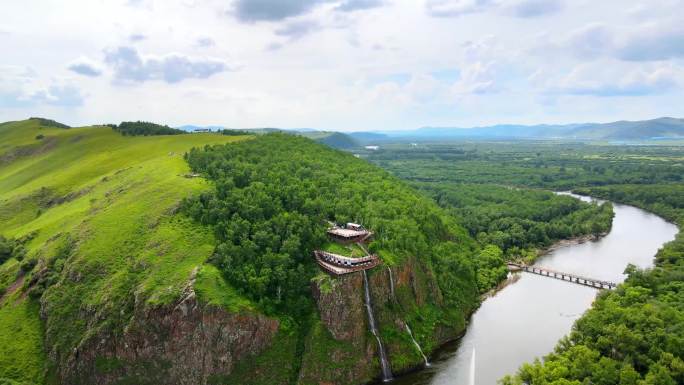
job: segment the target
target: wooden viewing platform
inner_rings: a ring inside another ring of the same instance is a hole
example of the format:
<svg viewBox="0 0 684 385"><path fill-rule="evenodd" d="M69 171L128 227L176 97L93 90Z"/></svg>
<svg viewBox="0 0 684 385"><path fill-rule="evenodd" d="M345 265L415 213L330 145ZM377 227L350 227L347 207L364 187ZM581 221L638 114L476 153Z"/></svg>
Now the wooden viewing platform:
<svg viewBox="0 0 684 385"><path fill-rule="evenodd" d="M343 227L335 225L327 231L328 235L331 239L340 243L358 243L367 241L372 235L372 232L365 229L360 225L353 223L348 223Z"/></svg>
<svg viewBox="0 0 684 385"><path fill-rule="evenodd" d="M567 273L555 271L550 269L540 267L514 263L507 263L509 270L514 271L518 271L520 270L535 274L549 277L574 283L599 289L613 289L618 285L613 282L595 279Z"/></svg>
<svg viewBox="0 0 684 385"><path fill-rule="evenodd" d="M313 251L317 262L324 270L336 275L341 275L372 268L378 265L380 261L377 255L373 254L358 258L351 258L328 252L319 250Z"/></svg>

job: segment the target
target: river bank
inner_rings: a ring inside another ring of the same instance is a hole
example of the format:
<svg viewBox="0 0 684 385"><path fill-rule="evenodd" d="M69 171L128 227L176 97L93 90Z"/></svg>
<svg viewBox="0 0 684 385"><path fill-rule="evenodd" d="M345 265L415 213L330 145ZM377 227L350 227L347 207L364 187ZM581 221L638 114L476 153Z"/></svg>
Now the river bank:
<svg viewBox="0 0 684 385"><path fill-rule="evenodd" d="M405 385L444 385L457 383L468 384L474 372L475 383L482 385L493 385L504 375L514 373L522 363L531 361L552 351L558 340L569 332L574 322L590 307L597 293L595 289L530 274L519 274L515 284L504 284L501 289L486 299L471 317L466 333L462 339L435 351L432 357L432 366L421 371L396 379L394 383ZM622 282L624 278L624 268L630 263L640 267L651 266L656 252L664 243L672 239L678 231L677 227L657 216L635 207L615 204L615 215L611 231L604 237L595 241L580 238L556 243L538 259L545 267L607 280Z"/></svg>

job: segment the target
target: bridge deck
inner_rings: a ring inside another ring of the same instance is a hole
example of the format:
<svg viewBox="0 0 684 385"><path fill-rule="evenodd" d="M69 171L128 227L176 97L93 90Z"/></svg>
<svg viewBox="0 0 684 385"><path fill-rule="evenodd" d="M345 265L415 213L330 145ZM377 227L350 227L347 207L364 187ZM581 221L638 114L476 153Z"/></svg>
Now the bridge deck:
<svg viewBox="0 0 684 385"><path fill-rule="evenodd" d="M514 270L521 270L535 274L549 277L566 281L583 285L600 289L612 289L618 285L613 282L591 278L573 274L561 272L546 268L535 266L531 266L514 263L508 263L509 269Z"/></svg>

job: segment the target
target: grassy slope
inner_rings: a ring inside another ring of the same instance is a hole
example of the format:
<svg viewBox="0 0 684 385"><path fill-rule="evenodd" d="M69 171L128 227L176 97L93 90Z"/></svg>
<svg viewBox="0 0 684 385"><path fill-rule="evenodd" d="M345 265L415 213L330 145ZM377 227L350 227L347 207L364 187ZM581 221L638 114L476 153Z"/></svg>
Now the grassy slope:
<svg viewBox="0 0 684 385"><path fill-rule="evenodd" d="M28 259L39 259L38 265L27 277L45 267L56 284L45 292L43 299L50 314L47 325L42 325L38 317L38 302L21 293L28 289L26 282L15 294L4 297L0 307L0 377L35 383L43 382L45 361L42 328L57 342L57 353L66 353L93 330L87 328L78 314L83 310L97 312L111 323L127 318L134 295L152 303L167 303L179 294L194 268L201 266L213 249L213 235L203 228L173 213L180 199L203 190L207 185L202 179L181 177L189 170L181 155L191 147L214 143L228 143L242 138L214 135L194 135L139 137L123 137L108 128L94 127L67 129L43 128L35 121L23 121L0 125L0 234L16 238L36 231L36 237L28 243ZM248 306L247 302L218 288L226 284L208 267L202 269L198 277L198 295L208 301L232 307ZM0 289L6 288L17 279L20 264L11 259L0 267ZM45 136L42 140L35 139L38 134ZM95 328L112 326L102 323Z"/></svg>

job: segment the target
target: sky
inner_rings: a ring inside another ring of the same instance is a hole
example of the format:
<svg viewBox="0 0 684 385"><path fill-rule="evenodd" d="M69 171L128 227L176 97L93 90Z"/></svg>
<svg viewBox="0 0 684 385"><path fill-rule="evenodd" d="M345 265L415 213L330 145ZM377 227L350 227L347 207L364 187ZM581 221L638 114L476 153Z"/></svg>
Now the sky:
<svg viewBox="0 0 684 385"><path fill-rule="evenodd" d="M0 121L24 119L30 116L48 117L74 126L131 120L145 120L171 125L219 125L238 128L257 127L308 128L344 131L415 129L424 126L470 127L503 123L522 124L593 122L649 119L663 116L684 117L684 0L273 0L7 0L0 2L0 98Z"/></svg>

